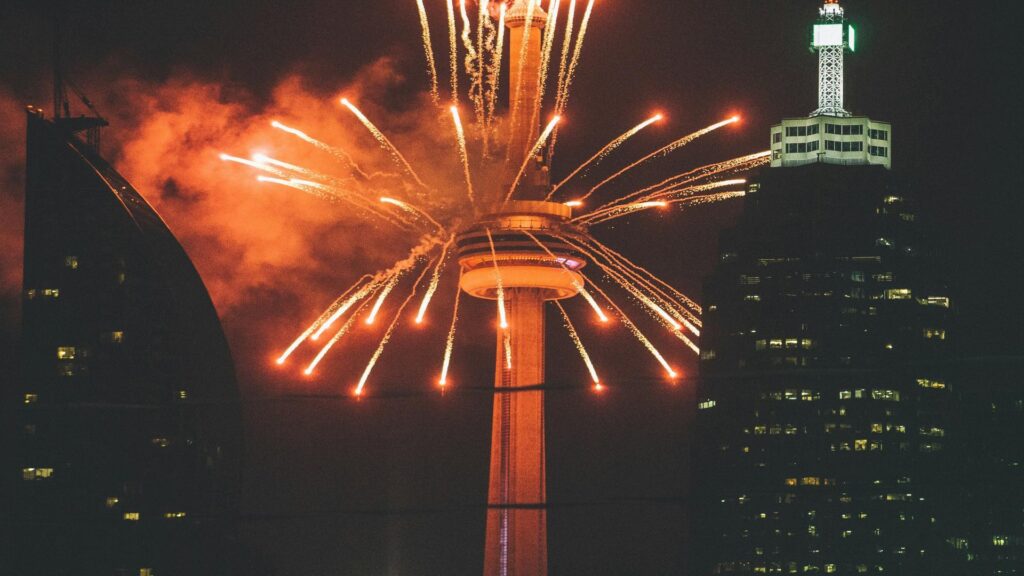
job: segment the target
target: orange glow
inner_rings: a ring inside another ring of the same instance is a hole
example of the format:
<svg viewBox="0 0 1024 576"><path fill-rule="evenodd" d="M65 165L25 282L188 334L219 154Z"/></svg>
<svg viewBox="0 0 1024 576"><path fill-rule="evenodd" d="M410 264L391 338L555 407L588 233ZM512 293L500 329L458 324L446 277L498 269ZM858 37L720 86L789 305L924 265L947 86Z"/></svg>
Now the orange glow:
<svg viewBox="0 0 1024 576"><path fill-rule="evenodd" d="M495 248L490 230L486 229L492 255L492 260L495 270L497 282L498 309L500 322L499 324L502 329L508 328L508 324L506 316L504 293L502 282L500 269L498 265Z"/></svg>
<svg viewBox="0 0 1024 576"><path fill-rule="evenodd" d="M397 284L399 279L399 275L395 273L381 291L368 317L365 322L368 325L372 325L375 321L377 315L384 301Z"/></svg>
<svg viewBox="0 0 1024 576"><path fill-rule="evenodd" d="M573 201L568 201L564 203L566 206L573 207L581 207L585 204L582 201L578 200L571 200Z"/></svg>

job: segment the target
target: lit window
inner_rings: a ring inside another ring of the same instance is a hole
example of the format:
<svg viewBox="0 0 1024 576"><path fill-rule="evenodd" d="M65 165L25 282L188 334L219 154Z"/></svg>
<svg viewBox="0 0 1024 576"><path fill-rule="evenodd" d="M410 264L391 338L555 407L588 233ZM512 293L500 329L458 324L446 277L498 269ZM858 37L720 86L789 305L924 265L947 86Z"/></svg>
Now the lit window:
<svg viewBox="0 0 1024 576"><path fill-rule="evenodd" d="M716 358L716 354L715 350L709 349L701 350L700 356L701 360L712 360Z"/></svg>
<svg viewBox="0 0 1024 576"><path fill-rule="evenodd" d="M24 404L28 405L36 403L38 400L38 395L34 393L26 393L24 396Z"/></svg>
<svg viewBox="0 0 1024 576"><path fill-rule="evenodd" d="M127 521L140 521L140 512L125 512L123 515L123 519Z"/></svg>
<svg viewBox="0 0 1024 576"><path fill-rule="evenodd" d="M746 301L753 302L760 302L761 300L761 296L756 294L749 294L744 297L745 302Z"/></svg>
<svg viewBox="0 0 1024 576"><path fill-rule="evenodd" d="M887 247L891 247L895 246L893 240L889 238L881 237L875 241L876 246Z"/></svg>
<svg viewBox="0 0 1024 576"><path fill-rule="evenodd" d="M65 267L73 270L79 268L79 261L77 256L66 256L64 262Z"/></svg>
<svg viewBox="0 0 1024 576"><path fill-rule="evenodd" d="M806 486L818 486L822 483L819 477L804 477L800 479L800 484Z"/></svg>
<svg viewBox="0 0 1024 576"><path fill-rule="evenodd" d="M866 451L868 447L868 443L867 439L855 439L854 442L854 451Z"/></svg>
<svg viewBox="0 0 1024 576"><path fill-rule="evenodd" d="M997 536L993 536L992 541L993 546L1000 547L1007 545L1009 539L1005 536L995 535Z"/></svg>
<svg viewBox="0 0 1024 576"><path fill-rule="evenodd" d="M872 423L871 426L871 432L874 433L882 433L883 431L883 425L880 423Z"/></svg>
<svg viewBox="0 0 1024 576"><path fill-rule="evenodd" d="M877 282L893 282L893 274L890 272L886 272L884 273L872 274L872 279Z"/></svg>
<svg viewBox="0 0 1024 576"><path fill-rule="evenodd" d="M38 293L45 298L52 298L54 299L59 298L60 290L56 288L47 288L41 289Z"/></svg>
<svg viewBox="0 0 1024 576"><path fill-rule="evenodd" d="M919 427L919 433L924 436L939 437L944 437L945 433L944 429L937 427Z"/></svg>
<svg viewBox="0 0 1024 576"><path fill-rule="evenodd" d="M58 375L65 377L70 377L76 374L75 364L69 362L67 363L63 363L58 366Z"/></svg>
<svg viewBox="0 0 1024 576"><path fill-rule="evenodd" d="M893 390L879 389L875 389L877 390L872 390L871 395L872 399L879 400L896 401L900 401L900 395L899 391Z"/></svg>
<svg viewBox="0 0 1024 576"><path fill-rule="evenodd" d="M150 568L140 568L139 572L139 576L154 576L154 571Z"/></svg>
<svg viewBox="0 0 1024 576"><path fill-rule="evenodd" d="M105 503L107 508L113 508L118 505L119 501L119 497L111 496L107 497Z"/></svg>
<svg viewBox="0 0 1024 576"><path fill-rule="evenodd" d="M946 308L950 308L950 298L946 297L934 296L930 296L920 301L921 304Z"/></svg>
<svg viewBox="0 0 1024 576"><path fill-rule="evenodd" d="M923 337L927 339L944 340L946 339L946 330L942 329L933 329L929 328L923 330Z"/></svg>
<svg viewBox="0 0 1024 576"><path fill-rule="evenodd" d="M161 448L165 448L169 446L171 442L168 438L160 437L152 438L151 442L153 445Z"/></svg>
<svg viewBox="0 0 1024 576"><path fill-rule="evenodd" d="M767 341L764 339L760 339L755 342L755 350L759 350L758 351L766 349Z"/></svg>
<svg viewBox="0 0 1024 576"><path fill-rule="evenodd" d="M842 399L851 399L852 397L852 392L848 390L844 390L839 392L839 398Z"/></svg>
<svg viewBox="0 0 1024 576"><path fill-rule="evenodd" d="M61 360L71 360L75 359L77 351L75 347L71 346L63 346L57 348L57 358Z"/></svg>
<svg viewBox="0 0 1024 576"><path fill-rule="evenodd" d="M886 299L893 300L906 300L912 298L912 290L904 288L895 288L886 290Z"/></svg>
<svg viewBox="0 0 1024 576"><path fill-rule="evenodd" d="M947 386L945 382L936 380L922 378L918 378L917 381L918 386L925 388L934 389L945 389Z"/></svg>
<svg viewBox="0 0 1024 576"><path fill-rule="evenodd" d="M699 403L697 408L700 410L705 410L713 408L717 405L715 400L706 400Z"/></svg>
<svg viewBox="0 0 1024 576"><path fill-rule="evenodd" d="M25 291L25 295L26 299L31 300L35 299L35 298L37 294L37 290L35 289L28 289Z"/></svg>
<svg viewBox="0 0 1024 576"><path fill-rule="evenodd" d="M770 340L769 345L772 349L781 349L783 345L783 340L779 339L774 339Z"/></svg>
<svg viewBox="0 0 1024 576"><path fill-rule="evenodd" d="M108 342L114 343L122 343L124 338L124 331L113 331L105 335Z"/></svg>
<svg viewBox="0 0 1024 576"><path fill-rule="evenodd" d="M180 519L186 517L186 512L168 512L164 514L164 519Z"/></svg>
<svg viewBox="0 0 1024 576"><path fill-rule="evenodd" d="M188 394L187 390L179 390L178 389L177 394L178 399L183 400L187 399L188 398Z"/></svg>
<svg viewBox="0 0 1024 576"><path fill-rule="evenodd" d="M51 468L37 468L31 467L29 468L23 468L23 479L29 481L50 478L53 474L54 470Z"/></svg>

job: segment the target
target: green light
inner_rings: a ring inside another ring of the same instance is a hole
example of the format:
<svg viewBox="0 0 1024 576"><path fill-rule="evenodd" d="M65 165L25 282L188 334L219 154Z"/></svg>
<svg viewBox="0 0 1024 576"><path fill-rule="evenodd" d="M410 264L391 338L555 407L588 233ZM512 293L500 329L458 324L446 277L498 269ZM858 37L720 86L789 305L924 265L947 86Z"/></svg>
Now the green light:
<svg viewBox="0 0 1024 576"><path fill-rule="evenodd" d="M842 24L817 24L814 27L813 47L843 46L843 28Z"/></svg>
<svg viewBox="0 0 1024 576"><path fill-rule="evenodd" d="M848 25L848 44L849 48L852 52L856 50L856 34L855 29L852 25Z"/></svg>

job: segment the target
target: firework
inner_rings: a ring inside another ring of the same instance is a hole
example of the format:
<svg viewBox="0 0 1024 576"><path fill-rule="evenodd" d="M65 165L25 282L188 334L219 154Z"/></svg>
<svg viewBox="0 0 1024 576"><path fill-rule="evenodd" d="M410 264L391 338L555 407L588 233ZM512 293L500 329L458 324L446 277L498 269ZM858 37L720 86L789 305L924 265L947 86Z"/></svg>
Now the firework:
<svg viewBox="0 0 1024 576"><path fill-rule="evenodd" d="M600 390L602 387L594 366L579 336L566 311L560 302L556 300L555 303L563 318L566 327L590 374L596 390Z"/></svg>
<svg viewBox="0 0 1024 576"><path fill-rule="evenodd" d="M460 159L463 166L464 176L467 188L467 194L471 203L475 204L474 194L470 170L469 158L467 150L464 129L456 106L451 106L450 109L456 130Z"/></svg>
<svg viewBox="0 0 1024 576"><path fill-rule="evenodd" d="M642 130L653 123L660 121L663 117L660 113L635 126L626 132L614 139L603 147L595 154L579 166L560 182L554 186L548 194L546 199L550 199L562 186L585 169L598 164L613 151ZM577 205L583 205L580 201Z"/></svg>
<svg viewBox="0 0 1024 576"><path fill-rule="evenodd" d="M443 246L441 254L434 269L429 286L425 294L416 317L415 322L418 324L422 323L424 316L432 298L437 289L440 279L441 271L445 264L448 251L449 248L454 241L454 237Z"/></svg>
<svg viewBox="0 0 1024 576"><path fill-rule="evenodd" d="M443 358L441 374L439 381L439 386L444 387L447 383L447 377L454 345L461 292L461 288L457 283L456 288L456 293L453 308L451 322L446 340L446 344ZM461 282L461 271L459 278Z"/></svg>
<svg viewBox="0 0 1024 576"><path fill-rule="evenodd" d="M388 138L355 106L346 98L342 98L341 103L353 113L381 145L386 150L390 152L398 164L402 166L415 181L419 185L424 188L427 188L426 184L422 181L407 160Z"/></svg>
<svg viewBox="0 0 1024 576"><path fill-rule="evenodd" d="M432 45L427 14L422 0L416 0L419 12L422 31L422 38L428 66L428 72L430 80L430 89L431 97L435 105L440 105L440 99L438 85L438 77L435 59Z"/></svg>

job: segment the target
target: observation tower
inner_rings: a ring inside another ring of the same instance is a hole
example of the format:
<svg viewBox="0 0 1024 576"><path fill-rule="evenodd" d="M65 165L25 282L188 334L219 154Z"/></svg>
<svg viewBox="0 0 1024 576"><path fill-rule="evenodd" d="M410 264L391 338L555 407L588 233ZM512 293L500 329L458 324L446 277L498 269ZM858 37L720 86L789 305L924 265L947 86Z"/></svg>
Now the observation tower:
<svg viewBox="0 0 1024 576"><path fill-rule="evenodd" d="M473 297L497 301L500 319L496 341L495 385L484 576L543 576L547 574L545 411L544 406L545 358L545 302L575 297L586 282L578 271L585 265L584 258L563 239L579 236L570 222L571 209L563 204L541 201L551 184L542 157L526 158L539 134L537 90L541 53L541 36L548 17L538 4L531 8L522 0L516 0L507 13L511 58L507 175L503 187L512 188L515 171L524 166L514 199L503 203L459 234L456 243L461 271L461 289Z"/></svg>

